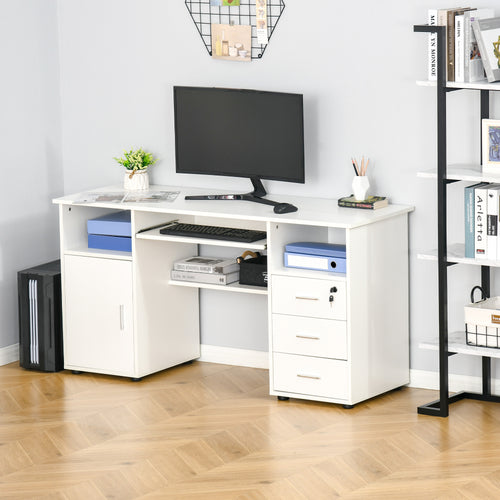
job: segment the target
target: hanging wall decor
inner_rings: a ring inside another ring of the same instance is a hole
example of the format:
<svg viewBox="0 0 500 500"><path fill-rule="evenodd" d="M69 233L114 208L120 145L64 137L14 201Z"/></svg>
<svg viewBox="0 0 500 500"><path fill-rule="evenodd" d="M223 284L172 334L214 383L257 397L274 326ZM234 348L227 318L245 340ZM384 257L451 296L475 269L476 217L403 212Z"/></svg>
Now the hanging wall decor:
<svg viewBox="0 0 500 500"><path fill-rule="evenodd" d="M284 0L185 0L186 6L206 48L209 55L219 59L236 60L240 61L258 59L262 57L285 7ZM241 28L240 34L246 37L248 32L250 33L250 42L246 45L241 41L232 41L228 39L230 28ZM221 24L229 26L224 30L224 40L222 36ZM223 45L222 41L227 41L227 48ZM243 31L245 26L247 31Z"/></svg>

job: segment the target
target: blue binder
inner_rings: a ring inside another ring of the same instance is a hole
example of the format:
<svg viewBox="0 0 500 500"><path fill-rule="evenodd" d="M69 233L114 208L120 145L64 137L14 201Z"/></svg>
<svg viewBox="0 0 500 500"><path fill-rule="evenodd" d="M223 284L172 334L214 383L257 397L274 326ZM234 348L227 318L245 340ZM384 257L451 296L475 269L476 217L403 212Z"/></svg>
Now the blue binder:
<svg viewBox="0 0 500 500"><path fill-rule="evenodd" d="M336 273L346 273L346 249L345 245L332 244L315 242L298 242L286 245L284 256L284 265L288 267L326 271Z"/></svg>

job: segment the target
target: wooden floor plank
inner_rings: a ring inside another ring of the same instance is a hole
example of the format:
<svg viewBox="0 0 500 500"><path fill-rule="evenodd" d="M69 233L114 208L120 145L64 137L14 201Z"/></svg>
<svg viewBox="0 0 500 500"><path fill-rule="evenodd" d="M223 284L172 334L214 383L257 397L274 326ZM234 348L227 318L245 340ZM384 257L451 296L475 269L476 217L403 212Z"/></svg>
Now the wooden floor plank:
<svg viewBox="0 0 500 500"><path fill-rule="evenodd" d="M403 388L362 403L349 410L337 405L298 400L280 401L268 395L268 374L267 370L194 362L146 377L137 383L125 378L88 374L75 375L69 372L45 373L23 370L15 362L0 368L0 498L56 500L105 499L245 500L398 499L453 499L500 498L500 408L493 403L463 401L453 406L447 419L419 415L416 410L418 405L438 397L433 391Z"/></svg>

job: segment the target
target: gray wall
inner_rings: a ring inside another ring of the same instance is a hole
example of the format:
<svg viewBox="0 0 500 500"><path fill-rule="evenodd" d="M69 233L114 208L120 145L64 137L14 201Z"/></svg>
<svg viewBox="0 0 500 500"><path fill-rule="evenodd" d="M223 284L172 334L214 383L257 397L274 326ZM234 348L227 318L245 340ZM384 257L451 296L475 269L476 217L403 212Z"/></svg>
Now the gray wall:
<svg viewBox="0 0 500 500"><path fill-rule="evenodd" d="M61 158L57 4L56 0L1 0L0 5L0 60L2 64L0 83L1 106L0 117L0 134L2 173L1 181L0 240L0 348L18 343L17 286L17 271L58 258L59 254L58 242L57 209L51 203L52 198L61 194L63 187L63 176Z"/></svg>
<svg viewBox="0 0 500 500"><path fill-rule="evenodd" d="M347 2L285 0L286 8L263 59L246 65L210 59L182 0L58 0L64 189L59 185L60 177L55 175L44 193L35 182L28 196L39 196L41 206L56 190L60 194L122 182L122 173L112 158L133 145L149 149L162 160L151 170L153 183L247 190L247 180L179 175L175 173L172 92L172 85L226 86L304 93L307 173L305 186L266 181L267 190L276 196L282 193L333 198L350 193L350 156L370 156L370 180L376 193L388 195L394 203L415 204L416 210L410 219L411 331L411 364L414 369L437 370L437 355L417 348L420 341L436 336L437 314L437 280L435 264L416 259L418 251L436 246L436 190L433 181L416 178L417 171L435 167L435 91L414 85L416 80L426 78L426 35L413 33L412 24L426 22L426 9L435 7L435 2L418 0L401 3L394 0ZM265 301L260 297L229 297L217 292L202 294L203 343L266 350ZM449 125L451 139L450 161L468 162L478 160L478 95L458 93L450 96ZM469 290L479 280L479 270L455 266L450 271L450 327L461 328ZM452 236L460 241L463 221L462 182L450 187L449 218ZM451 359L452 372L478 374L478 361L456 356ZM38 60L28 66L28 72L57 83L57 67L53 64L41 69ZM42 23L55 13L53 9L41 12L34 1L25 17L39 16ZM30 124L38 123L41 105L39 99ZM37 31L24 31L24 35L34 45ZM222 303L228 318L212 313ZM263 320L252 326L250 310ZM23 235L19 234L15 241L24 249ZM55 26L45 45L58 33ZM391 283L380 283L381 293ZM31 175L40 174L34 163ZM500 117L495 96L494 109ZM51 121L49 131L58 129ZM54 223L48 214L45 223ZM44 238L42 245L52 245Z"/></svg>

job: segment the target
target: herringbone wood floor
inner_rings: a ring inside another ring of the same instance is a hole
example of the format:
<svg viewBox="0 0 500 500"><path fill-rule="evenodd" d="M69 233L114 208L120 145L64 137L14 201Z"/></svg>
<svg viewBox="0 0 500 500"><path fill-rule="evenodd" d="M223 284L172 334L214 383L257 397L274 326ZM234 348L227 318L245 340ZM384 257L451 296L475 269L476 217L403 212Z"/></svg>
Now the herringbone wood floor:
<svg viewBox="0 0 500 500"><path fill-rule="evenodd" d="M76 500L104 499L255 500L273 499L294 500L315 499L500 499L500 406L472 401L456 402L448 420L418 415L415 407L436 398L434 392L407 388L389 393L347 410L335 405L295 400L280 402L268 395L268 372L263 370L195 362L162 372L135 382L125 379L88 374L74 375L68 372L45 374L23 370L15 363L0 368L0 498Z"/></svg>

